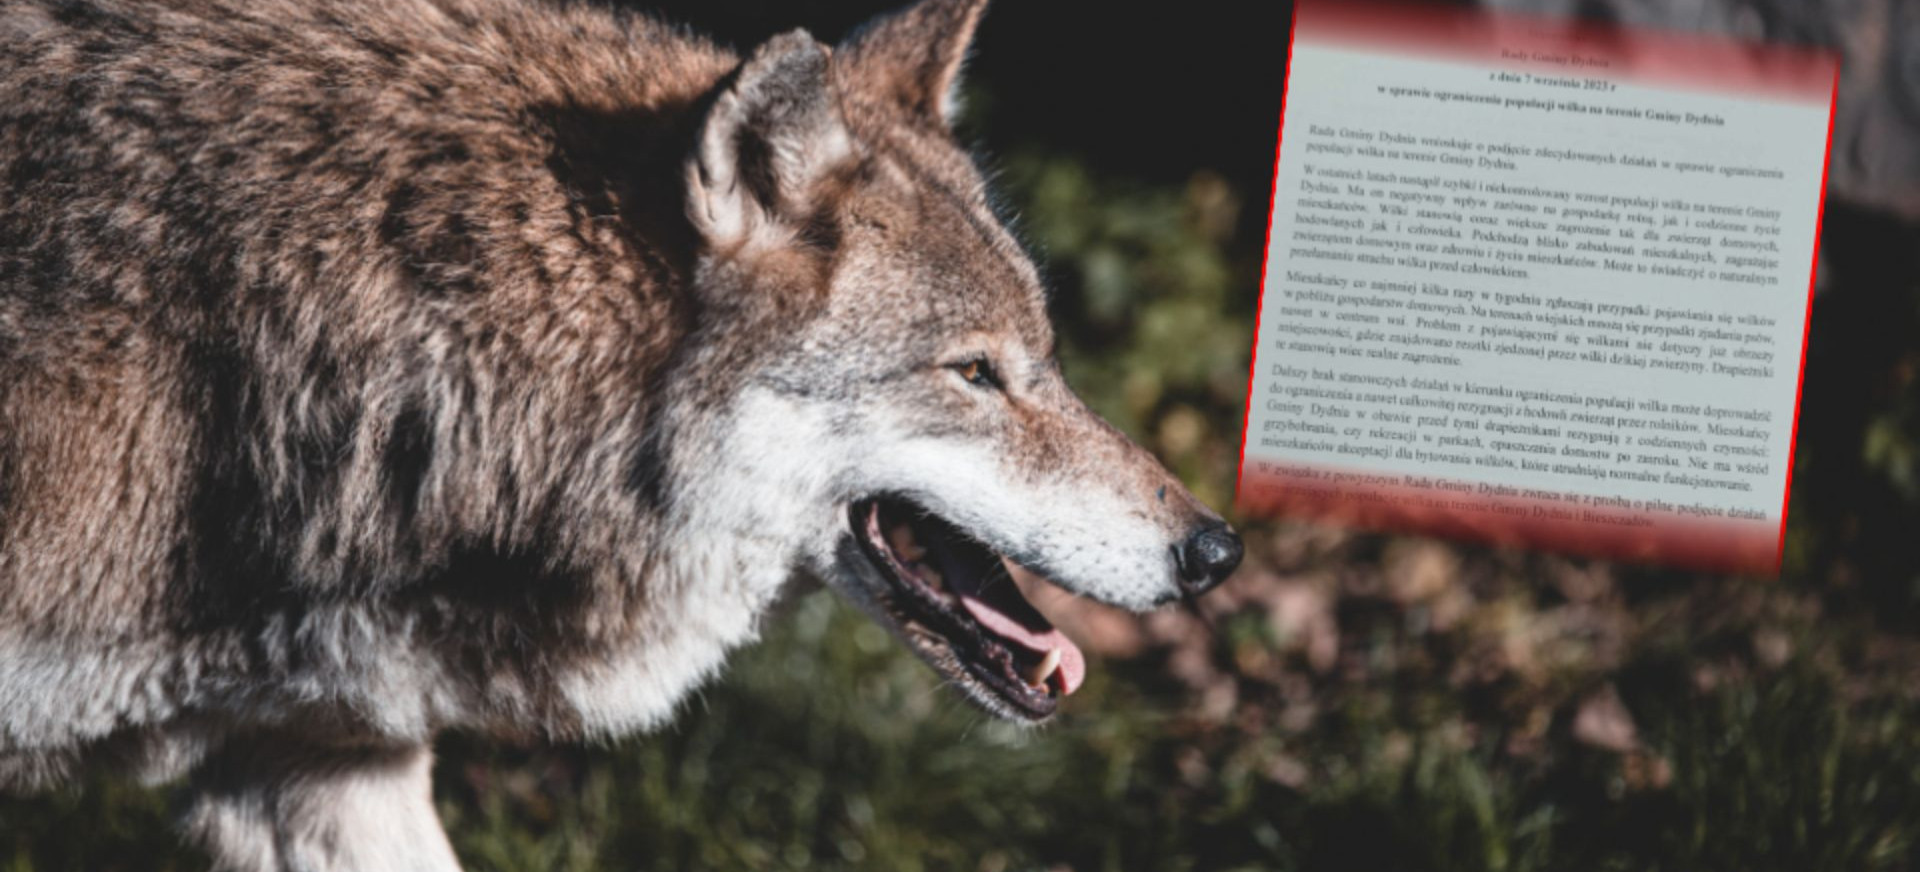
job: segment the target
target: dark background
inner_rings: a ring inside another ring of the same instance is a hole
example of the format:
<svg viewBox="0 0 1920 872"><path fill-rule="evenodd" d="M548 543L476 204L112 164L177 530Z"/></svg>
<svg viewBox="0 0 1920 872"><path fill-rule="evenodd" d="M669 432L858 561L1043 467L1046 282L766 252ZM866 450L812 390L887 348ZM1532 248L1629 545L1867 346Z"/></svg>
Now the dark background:
<svg viewBox="0 0 1920 872"><path fill-rule="evenodd" d="M1785 568L1779 578L1727 578L1241 517L1249 562L1197 615L1174 611L1137 618L1059 600L1040 603L1096 656L1089 684L1053 727L1028 732L987 721L937 686L929 671L829 593L802 597L671 728L608 748L518 748L453 735L442 744L436 797L469 869L1215 870L1220 869L1906 870L1920 868L1920 252L1920 207L1920 5L1895 1L1515 0L1511 8L1831 47L1843 53L1844 75L1806 375ZM962 135L978 146L1051 281L1069 378L1096 408L1155 451L1214 506L1231 501L1283 83L1286 4L1208 0L1153 5L1002 0L987 15L970 73ZM97 780L83 791L0 802L0 870L202 868L204 860L174 846L174 793ZM832 41L891 4L861 0L676 0L648 6L742 49L794 25Z"/></svg>
<svg viewBox="0 0 1920 872"><path fill-rule="evenodd" d="M1160 184L1182 184L1196 169L1211 168L1250 192L1270 182L1283 86L1286 38L1291 12L1288 4L1210 0L1172 4L1115 4L1035 0L994 4L981 26L967 80L985 104L974 118L976 135L990 153L1035 144L1073 156L1097 171ZM675 0L643 4L738 48L792 27L804 27L822 40L837 42L869 18L900 7L892 2L818 0L719 2Z"/></svg>

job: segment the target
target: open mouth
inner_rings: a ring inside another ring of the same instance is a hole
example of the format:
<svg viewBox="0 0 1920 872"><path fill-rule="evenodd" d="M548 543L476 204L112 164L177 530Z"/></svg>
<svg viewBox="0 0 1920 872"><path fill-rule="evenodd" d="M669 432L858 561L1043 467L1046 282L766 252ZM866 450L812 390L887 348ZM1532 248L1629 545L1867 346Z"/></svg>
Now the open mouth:
<svg viewBox="0 0 1920 872"><path fill-rule="evenodd" d="M855 539L892 587L888 605L906 633L932 664L990 710L1038 721L1054 714L1060 698L1077 690L1085 676L1083 653L1024 598L1002 557L948 522L905 500L878 498L853 503L849 511Z"/></svg>

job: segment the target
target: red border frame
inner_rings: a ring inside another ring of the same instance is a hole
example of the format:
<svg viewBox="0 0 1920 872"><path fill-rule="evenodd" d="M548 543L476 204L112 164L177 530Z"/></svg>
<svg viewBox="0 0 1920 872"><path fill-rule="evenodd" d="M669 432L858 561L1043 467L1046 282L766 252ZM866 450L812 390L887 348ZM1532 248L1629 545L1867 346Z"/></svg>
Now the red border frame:
<svg viewBox="0 0 1920 872"><path fill-rule="evenodd" d="M1840 77L1840 71L1836 63L1829 105L1826 146L1822 169L1821 186L1809 278L1806 309L1803 325L1800 369L1796 382L1793 422L1791 429L1785 486L1781 502L1780 523L1774 569L1776 574L1784 561L1788 512L1790 504L1806 366L1818 272L1818 254L1824 221L1825 205Z"/></svg>
<svg viewBox="0 0 1920 872"><path fill-rule="evenodd" d="M1389 2L1356 2L1336 5L1320 0L1295 0L1291 13L1279 128L1276 134L1274 169L1267 210L1267 227L1263 246L1253 345L1250 356L1239 461L1236 469L1235 507L1246 508L1245 468L1254 386L1258 369L1268 272L1272 258L1273 213L1277 202L1278 175L1284 147L1285 116L1290 88L1293 56L1299 29L1300 6L1314 1L1339 10L1338 17L1349 22L1357 10L1387 11L1404 9L1418 12L1415 17L1424 21L1436 15L1452 15L1454 22L1477 16L1484 20L1496 16L1551 22L1583 38L1604 38L1605 34L1623 29L1606 23L1580 19L1556 19L1497 12L1425 7ZM1794 55L1797 64L1818 57L1832 62L1833 72L1827 94L1828 119L1805 310L1785 480L1772 571L1777 574L1783 562L1806 365L1817 276L1819 247L1822 233L1841 70L1838 55L1830 51L1787 46L1767 46ZM1713 45L1753 48L1753 44L1730 38L1647 31L1647 35L1670 47L1685 45ZM1681 561L1699 568L1709 568L1698 559ZM1674 68L1666 67L1659 71L1671 77ZM1705 81L1694 81L1694 87L1705 86Z"/></svg>

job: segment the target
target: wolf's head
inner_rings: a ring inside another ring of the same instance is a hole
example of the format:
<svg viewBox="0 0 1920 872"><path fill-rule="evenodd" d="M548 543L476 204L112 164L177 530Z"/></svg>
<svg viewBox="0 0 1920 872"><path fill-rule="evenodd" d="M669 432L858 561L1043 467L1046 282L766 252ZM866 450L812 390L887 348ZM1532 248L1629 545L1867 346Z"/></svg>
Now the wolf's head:
<svg viewBox="0 0 1920 872"><path fill-rule="evenodd" d="M705 308L703 390L722 380L728 402L698 425L700 493L692 523L775 544L793 566L850 594L983 707L1010 718L1043 720L1085 675L1081 653L1023 598L1006 565L1010 561L1076 594L1138 611L1205 591L1222 581L1240 561L1240 539L1153 458L1087 409L1061 378L1037 269L991 210L983 177L951 136L955 80L985 0L925 0L831 49L798 30L760 45L715 95L687 168L690 218L702 241L696 282Z"/></svg>

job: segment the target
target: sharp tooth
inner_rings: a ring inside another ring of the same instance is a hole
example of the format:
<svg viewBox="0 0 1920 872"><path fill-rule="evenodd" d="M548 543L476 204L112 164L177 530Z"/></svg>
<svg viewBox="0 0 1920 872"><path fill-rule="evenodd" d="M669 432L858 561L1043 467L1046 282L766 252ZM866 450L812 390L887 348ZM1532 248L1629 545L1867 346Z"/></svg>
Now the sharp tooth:
<svg viewBox="0 0 1920 872"><path fill-rule="evenodd" d="M1058 668L1062 660L1061 649L1055 648L1049 650L1040 662L1031 668L1025 677L1029 685L1037 689L1044 689L1047 685L1047 681Z"/></svg>
<svg viewBox="0 0 1920 872"><path fill-rule="evenodd" d="M888 536L889 543L897 555L908 562L918 562L925 556L926 550L918 544L909 525L905 524L899 524L892 528Z"/></svg>
<svg viewBox="0 0 1920 872"><path fill-rule="evenodd" d="M925 582L934 587L944 589L944 579L941 573L931 565L925 564L919 564L917 572Z"/></svg>

